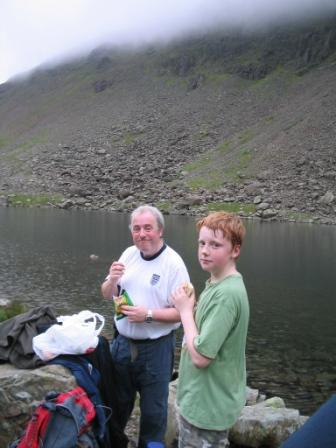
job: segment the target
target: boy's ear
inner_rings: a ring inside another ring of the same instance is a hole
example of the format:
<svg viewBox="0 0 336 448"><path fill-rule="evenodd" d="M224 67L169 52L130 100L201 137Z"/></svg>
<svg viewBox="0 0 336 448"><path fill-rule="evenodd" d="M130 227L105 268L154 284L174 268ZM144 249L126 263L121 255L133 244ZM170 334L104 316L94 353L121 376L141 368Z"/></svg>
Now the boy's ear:
<svg viewBox="0 0 336 448"><path fill-rule="evenodd" d="M239 245L235 245L232 250L232 256L235 260L236 259L240 256L240 250L241 246Z"/></svg>

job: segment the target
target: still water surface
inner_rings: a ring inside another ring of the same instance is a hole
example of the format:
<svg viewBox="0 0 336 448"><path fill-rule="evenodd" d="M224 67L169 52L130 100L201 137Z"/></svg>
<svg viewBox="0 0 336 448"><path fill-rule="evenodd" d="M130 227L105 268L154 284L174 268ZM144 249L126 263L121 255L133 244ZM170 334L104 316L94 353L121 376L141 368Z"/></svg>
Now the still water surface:
<svg viewBox="0 0 336 448"><path fill-rule="evenodd" d="M298 408L302 413L310 414L336 390L336 227L285 223L265 223L247 221L247 235L239 262L239 269L242 273L249 293L251 312L247 351L248 383L269 395L278 395L284 398L287 406ZM131 244L127 215L98 212L68 211L49 209L26 209L0 208L0 298L20 299L31 307L52 303L58 314L70 314L85 309L94 310L104 315L107 321L105 329L107 335L111 334L112 310L111 303L101 300L100 285L105 276L111 261L117 258L125 247ZM166 221L166 240L185 260L197 292L202 290L206 276L199 268L196 255L196 241L195 220L191 217L167 216ZM89 258L90 253L98 255L98 261L92 262Z"/></svg>

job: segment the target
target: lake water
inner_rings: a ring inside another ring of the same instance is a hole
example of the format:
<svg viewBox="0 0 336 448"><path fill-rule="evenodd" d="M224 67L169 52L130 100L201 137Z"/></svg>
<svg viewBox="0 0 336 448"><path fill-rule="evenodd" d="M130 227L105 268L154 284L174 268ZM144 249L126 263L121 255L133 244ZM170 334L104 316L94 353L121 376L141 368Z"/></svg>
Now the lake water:
<svg viewBox="0 0 336 448"><path fill-rule="evenodd" d="M283 397L288 407L295 407L305 414L310 414L336 391L336 227L288 223L269 223L254 221L246 221L247 235L239 262L239 269L244 277L250 298L251 314L247 350L248 383L270 396L277 395ZM100 285L111 263L131 241L128 229L128 215L99 212L67 211L52 209L0 208L0 298L18 299L27 303L31 307L51 303L59 314L70 314L85 309L94 310L104 315L107 321L105 328L106 335L111 335L112 311L111 303L101 300ZM166 240L185 260L197 292L202 290L206 276L199 268L196 255L196 234L194 217L166 216ZM97 261L90 261L90 253L100 256Z"/></svg>

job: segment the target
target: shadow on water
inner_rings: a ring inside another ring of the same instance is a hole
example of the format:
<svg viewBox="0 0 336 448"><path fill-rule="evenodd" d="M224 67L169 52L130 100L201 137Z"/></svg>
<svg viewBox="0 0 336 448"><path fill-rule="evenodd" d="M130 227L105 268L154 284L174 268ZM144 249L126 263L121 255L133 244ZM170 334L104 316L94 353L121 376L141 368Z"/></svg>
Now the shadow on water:
<svg viewBox="0 0 336 448"><path fill-rule="evenodd" d="M239 262L239 269L243 274L250 298L251 314L247 351L248 383L269 395L279 395L285 399L287 406L297 407L303 413L310 414L336 390L336 300L335 293L336 287L334 255L336 251L336 231L335 227L286 223L262 223L254 221L246 221L247 235ZM123 249L131 243L127 215L98 212L68 211L49 209L22 209L0 208L0 297L22 300L32 307L52 303L58 314L68 314L85 309L95 310L106 317L105 335L110 336L112 332L112 306L110 302L101 300L100 285L106 274L112 260L118 258ZM197 265L195 219L191 217L166 216L166 240L185 260L197 293L202 290L206 276ZM98 255L98 260L90 261L90 254Z"/></svg>

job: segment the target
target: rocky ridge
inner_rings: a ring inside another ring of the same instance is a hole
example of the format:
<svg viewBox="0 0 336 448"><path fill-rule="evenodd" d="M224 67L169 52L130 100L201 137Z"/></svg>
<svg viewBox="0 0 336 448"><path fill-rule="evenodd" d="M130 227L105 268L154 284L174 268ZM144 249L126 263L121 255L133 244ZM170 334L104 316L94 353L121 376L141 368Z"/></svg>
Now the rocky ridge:
<svg viewBox="0 0 336 448"><path fill-rule="evenodd" d="M237 211L243 216L264 219L292 220L336 224L336 168L335 147L336 85L336 20L332 18L322 22L250 35L214 33L208 36L196 37L161 48L153 48L134 53L125 53L107 48L98 49L87 58L64 66L38 72L27 80L3 85L0 92L0 112L4 118L0 125L0 202L4 205L26 205L30 202L17 196L57 195L57 200L46 201L62 208L83 208L96 210L129 211L141 203L154 203L166 213L194 214L220 208Z"/></svg>

